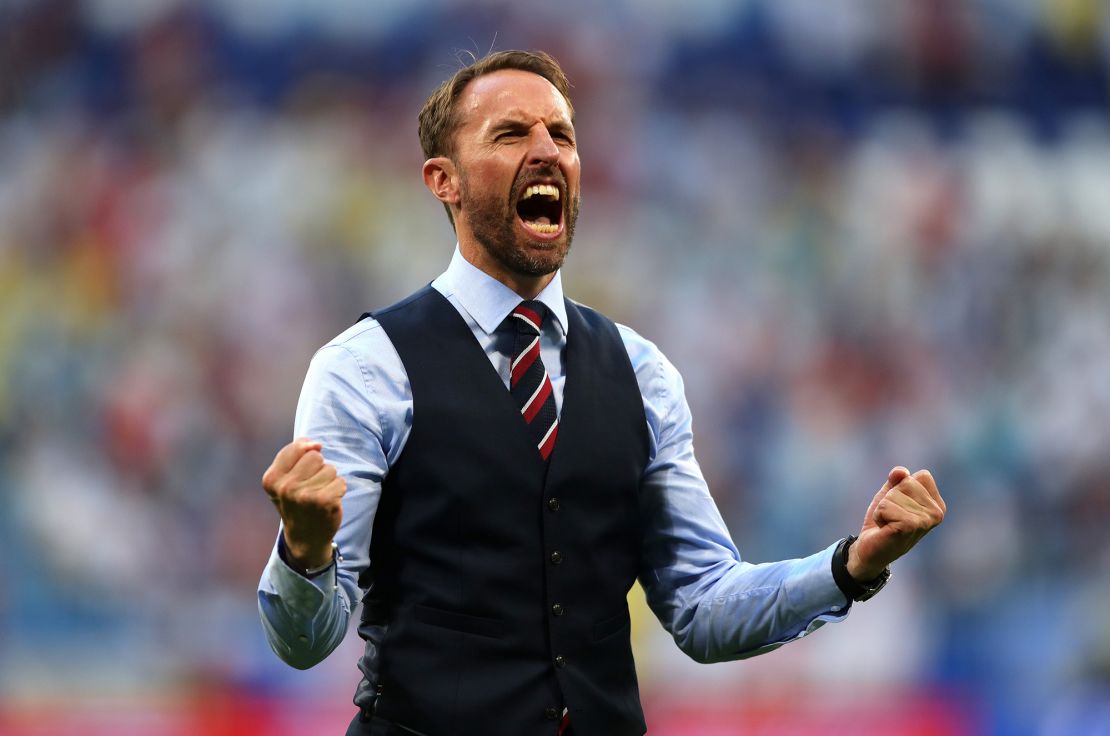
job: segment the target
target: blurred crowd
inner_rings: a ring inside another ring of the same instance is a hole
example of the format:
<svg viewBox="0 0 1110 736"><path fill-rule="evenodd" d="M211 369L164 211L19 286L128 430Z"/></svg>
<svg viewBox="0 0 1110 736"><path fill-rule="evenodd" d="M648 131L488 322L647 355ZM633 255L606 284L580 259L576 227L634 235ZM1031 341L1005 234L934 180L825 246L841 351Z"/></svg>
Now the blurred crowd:
<svg viewBox="0 0 1110 736"><path fill-rule="evenodd" d="M892 464L932 468L950 504L950 519L895 570L894 584L842 624L760 660L707 668L685 663L654 624L638 620L637 641L645 700L753 697L802 688L815 697L845 687L924 693L968 709L984 734L1094 734L1110 708L1110 196L1110 10L1102 0L710 0L548 4L474 2L9 0L0 4L0 700L203 691L300 694L346 702L356 680L353 655L336 654L315 676L288 671L264 646L253 595L278 524L257 479L289 436L299 385L312 352L367 310L388 305L445 268L454 242L446 216L422 187L415 117L423 98L471 52L518 47L550 50L569 70L584 174L581 225L564 275L568 293L652 338L684 373L699 459L743 556L754 561L806 555L851 532Z"/></svg>

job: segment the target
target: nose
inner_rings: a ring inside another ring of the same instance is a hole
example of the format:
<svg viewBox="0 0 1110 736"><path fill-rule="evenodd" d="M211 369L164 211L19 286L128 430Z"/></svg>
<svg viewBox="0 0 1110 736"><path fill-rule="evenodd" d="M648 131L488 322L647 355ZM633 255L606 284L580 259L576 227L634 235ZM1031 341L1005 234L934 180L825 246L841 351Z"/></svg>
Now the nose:
<svg viewBox="0 0 1110 736"><path fill-rule="evenodd" d="M546 164L551 165L557 163L559 156L559 150L544 124L538 123L530 131L529 140L528 163L532 165Z"/></svg>

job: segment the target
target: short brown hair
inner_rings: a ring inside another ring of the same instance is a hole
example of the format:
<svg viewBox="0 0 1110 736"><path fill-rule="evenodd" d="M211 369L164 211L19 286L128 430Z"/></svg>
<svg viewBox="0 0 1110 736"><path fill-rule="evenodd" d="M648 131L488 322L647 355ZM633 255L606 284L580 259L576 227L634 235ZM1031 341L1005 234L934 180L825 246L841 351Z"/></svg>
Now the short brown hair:
<svg viewBox="0 0 1110 736"><path fill-rule="evenodd" d="M439 156L451 157L453 153L453 135L458 125L456 114L456 102L469 82L478 77L494 72L507 69L522 70L536 74L548 80L562 95L566 101L573 121L574 111L569 92L570 83L556 60L545 52L510 50L490 54L460 69L450 78L442 83L426 100L418 116L420 143L426 160Z"/></svg>

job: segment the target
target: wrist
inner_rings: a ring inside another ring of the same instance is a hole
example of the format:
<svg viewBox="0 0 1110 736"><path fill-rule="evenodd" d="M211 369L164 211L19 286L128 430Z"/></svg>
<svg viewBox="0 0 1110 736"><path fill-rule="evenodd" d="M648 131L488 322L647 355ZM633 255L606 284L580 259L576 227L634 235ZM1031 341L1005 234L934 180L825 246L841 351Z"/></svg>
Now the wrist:
<svg viewBox="0 0 1110 736"><path fill-rule="evenodd" d="M858 546L854 544L855 538L849 544L847 552L846 569L853 580L859 583L871 583L881 576L886 568L886 566L881 567L865 566L860 560L858 553Z"/></svg>
<svg viewBox="0 0 1110 736"><path fill-rule="evenodd" d="M891 576L889 567L884 568L870 578L858 578L849 571L849 561L856 537L850 536L840 542L832 557L832 575L837 586L850 601L866 601L879 592L886 584ZM868 574L868 570L860 564L857 557L855 568L858 574L864 575Z"/></svg>
<svg viewBox="0 0 1110 736"><path fill-rule="evenodd" d="M282 535L283 556L287 564L295 570L301 573L320 570L329 566L335 557L335 545L330 539L322 545L318 543L302 543L291 540L287 528Z"/></svg>

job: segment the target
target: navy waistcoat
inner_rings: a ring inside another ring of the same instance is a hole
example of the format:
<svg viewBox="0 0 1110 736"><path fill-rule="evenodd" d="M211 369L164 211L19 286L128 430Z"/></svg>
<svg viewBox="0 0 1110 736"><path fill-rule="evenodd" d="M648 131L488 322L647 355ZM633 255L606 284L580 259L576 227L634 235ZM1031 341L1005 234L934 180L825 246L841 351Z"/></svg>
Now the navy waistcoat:
<svg viewBox="0 0 1110 736"><path fill-rule="evenodd" d="M372 535L370 567L361 583L370 589L364 600L363 625L387 627L384 640L374 653L379 665L377 715L428 736L474 736L554 734L564 706L568 707L577 736L638 736L645 731L630 643L626 596L636 577L640 550L639 488L648 458L649 439L642 399L628 355L615 325L597 312L567 301L566 379L558 439L547 468L529 439L518 407L460 314L441 294L429 287L375 315L399 353L414 393L412 429L403 452L386 477Z"/></svg>

